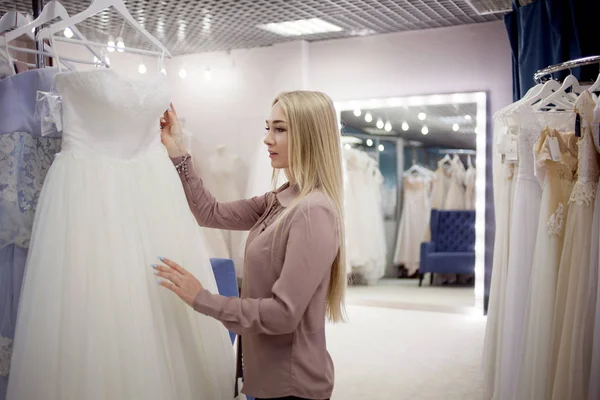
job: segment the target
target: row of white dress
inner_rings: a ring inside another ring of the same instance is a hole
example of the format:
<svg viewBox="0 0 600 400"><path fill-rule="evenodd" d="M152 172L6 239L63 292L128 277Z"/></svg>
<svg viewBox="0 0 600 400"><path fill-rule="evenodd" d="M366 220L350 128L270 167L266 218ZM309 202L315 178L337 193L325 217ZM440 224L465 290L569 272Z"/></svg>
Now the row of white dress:
<svg viewBox="0 0 600 400"><path fill-rule="evenodd" d="M431 174L408 175L404 177L402 210L395 249L394 264L399 265L404 265L410 276L418 270L420 261L420 247L422 242L430 240L429 224L431 209L452 210L475 209L475 203L474 189L475 185L475 169L471 164L466 171L460 157L456 156L448 163L440 161L437 170Z"/></svg>
<svg viewBox="0 0 600 400"><path fill-rule="evenodd" d="M383 277L385 273L387 252L381 191L383 180L377 161L364 152L353 148L345 148L343 152L344 170L346 250L347 264L347 272L360 274L367 284L373 284Z"/></svg>
<svg viewBox="0 0 600 400"><path fill-rule="evenodd" d="M600 111L589 92L585 91L577 99L574 112L537 112L527 103L516 103L500 111L494 118L496 150L494 154L494 190L496 229L493 268L484 355L485 399L512 400L595 400L600 399L600 300L598 292L600 196L597 192L600 172L598 127Z"/></svg>

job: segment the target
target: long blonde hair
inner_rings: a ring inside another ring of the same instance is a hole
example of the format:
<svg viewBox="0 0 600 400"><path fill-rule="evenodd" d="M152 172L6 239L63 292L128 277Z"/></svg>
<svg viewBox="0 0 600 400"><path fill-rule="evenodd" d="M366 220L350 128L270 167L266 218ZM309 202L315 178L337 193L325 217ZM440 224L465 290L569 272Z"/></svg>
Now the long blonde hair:
<svg viewBox="0 0 600 400"><path fill-rule="evenodd" d="M324 193L330 200L335 213L336 229L339 239L339 250L332 266L328 290L326 309L328 319L333 322L341 322L345 320L345 308L344 303L347 280L346 275L346 268L343 207L343 177L340 132L336 113L332 100L323 93L311 91L294 91L280 94L273 103L281 106L288 123L288 144L289 166L285 171L287 178L299 187L300 193L295 205L304 197L317 189ZM274 182L277 182L278 170L274 170Z"/></svg>

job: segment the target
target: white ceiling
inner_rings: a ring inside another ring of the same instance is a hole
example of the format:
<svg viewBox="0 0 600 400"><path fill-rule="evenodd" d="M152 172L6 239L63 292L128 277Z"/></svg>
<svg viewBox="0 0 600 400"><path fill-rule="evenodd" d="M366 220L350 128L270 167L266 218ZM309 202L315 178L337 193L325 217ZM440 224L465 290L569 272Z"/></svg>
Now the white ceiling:
<svg viewBox="0 0 600 400"><path fill-rule="evenodd" d="M500 19L503 12L510 8L510 0L270 0L171 0L167 1L137 0L124 0L131 14L151 33L164 43L174 55L266 46L300 38L278 36L258 28L257 25L303 19L319 18L342 28L341 32L312 35L301 38L310 41L331 39L369 34L379 34L485 22ZM124 26L122 18L113 11L106 11L84 22L79 27L89 40L108 41L108 35L118 36L122 34L126 45L147 48L147 42L128 26ZM32 0L0 0L0 13L16 9L25 12L31 12ZM90 4L90 0L61 0L71 15L83 11Z"/></svg>

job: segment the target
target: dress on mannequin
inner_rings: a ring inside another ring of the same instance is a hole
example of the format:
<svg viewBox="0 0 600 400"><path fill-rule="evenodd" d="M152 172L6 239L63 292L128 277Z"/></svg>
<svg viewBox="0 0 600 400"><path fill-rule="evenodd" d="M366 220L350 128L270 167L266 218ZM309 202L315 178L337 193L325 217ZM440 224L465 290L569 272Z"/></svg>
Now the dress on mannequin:
<svg viewBox="0 0 600 400"><path fill-rule="evenodd" d="M207 249L210 257L221 258L232 258L232 254L228 247L223 231L211 228L201 227L203 233L206 240ZM184 128L183 130L186 148L195 160L203 160L205 157L205 152L202 150L205 148L200 141L200 136L194 135ZM209 175L201 168L197 168L203 179L210 183ZM186 122L180 118L180 119L182 125Z"/></svg>
<svg viewBox="0 0 600 400"><path fill-rule="evenodd" d="M448 192L444 204L443 209L448 210L465 210L465 191L464 187L465 175L465 169L462 162L458 156L454 156L452 160L451 169L452 176L451 177Z"/></svg>
<svg viewBox="0 0 600 400"><path fill-rule="evenodd" d="M403 204L394 260L394 264L403 264L408 271L409 276L415 274L419 267L420 257L420 248L423 236L425 237L429 219L428 216L431 211L429 192L431 184L431 178L426 176L408 176L404 178L404 194Z"/></svg>
<svg viewBox="0 0 600 400"><path fill-rule="evenodd" d="M219 202L229 202L239 200L242 196L238 189L237 184L239 173L242 169L241 162L238 156L228 151L225 145L218 145L214 153L208 160L210 179L212 181L211 192ZM244 237L243 231L221 231L225 241L228 252L233 260L237 270L241 271L240 267L243 262L243 258L238 257L238 250Z"/></svg>
<svg viewBox="0 0 600 400"><path fill-rule="evenodd" d="M235 358L229 334L220 322L196 312L167 290L157 284L152 264L158 262L157 256L168 257L186 266L211 293L218 293L217 286L201 232L191 212L179 177L160 139L157 121L170 102L167 78L160 74L149 82L121 77L112 69L57 74L55 84L63 100L63 144L45 179L36 212L18 316L7 400L43 399L50 400L79 399L162 399L197 400L230 399L234 397Z"/></svg>

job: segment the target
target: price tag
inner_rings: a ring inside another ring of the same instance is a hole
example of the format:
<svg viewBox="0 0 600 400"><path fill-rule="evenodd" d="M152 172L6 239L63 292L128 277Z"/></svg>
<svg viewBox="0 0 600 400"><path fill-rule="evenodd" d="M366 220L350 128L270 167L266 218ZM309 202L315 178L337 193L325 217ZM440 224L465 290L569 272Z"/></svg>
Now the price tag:
<svg viewBox="0 0 600 400"><path fill-rule="evenodd" d="M549 150L551 157L553 161L560 161L561 159L560 147L559 146L558 139L555 137L548 137L547 140Z"/></svg>
<svg viewBox="0 0 600 400"><path fill-rule="evenodd" d="M515 138L509 138L509 140L507 144L505 156L505 161L509 163L516 163L518 160L518 152L517 139Z"/></svg>

